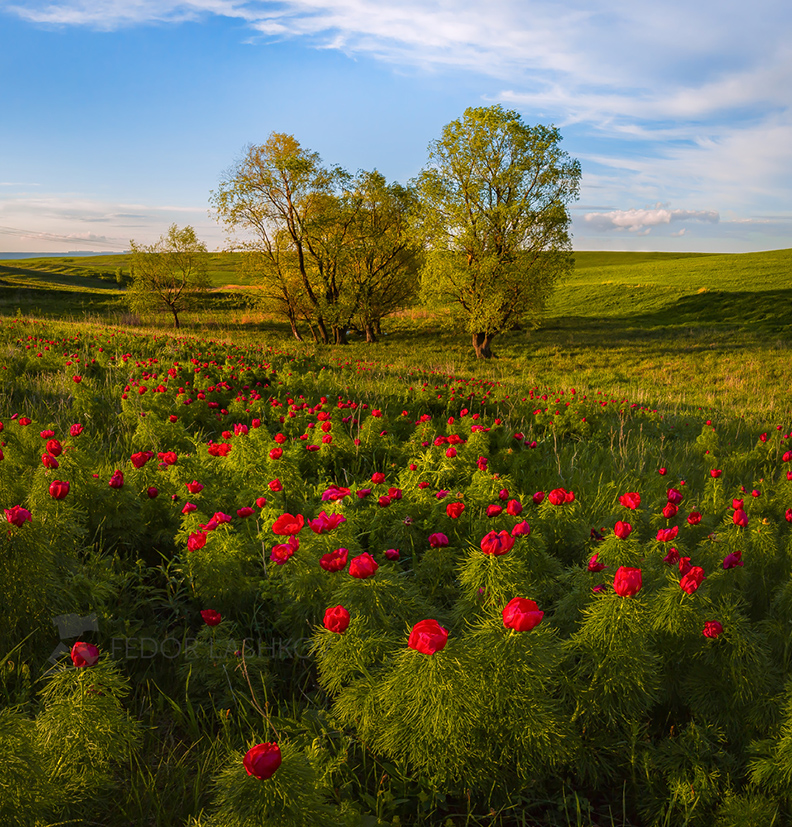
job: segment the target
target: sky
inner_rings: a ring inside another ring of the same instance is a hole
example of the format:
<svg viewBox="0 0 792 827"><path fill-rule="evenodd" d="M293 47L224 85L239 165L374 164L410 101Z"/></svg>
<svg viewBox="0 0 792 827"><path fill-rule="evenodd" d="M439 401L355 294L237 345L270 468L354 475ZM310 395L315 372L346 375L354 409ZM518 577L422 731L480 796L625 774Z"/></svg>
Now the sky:
<svg viewBox="0 0 792 827"><path fill-rule="evenodd" d="M563 136L562 148L582 164L580 199L570 207L575 250L745 252L792 247L792 3L777 0L457 0L0 0L0 252L124 251L130 243L153 244L172 224L191 225L210 249L223 249L229 240L210 212L209 194L249 145L264 143L272 132L291 133L305 148L350 171L378 169L390 180L407 184L427 163L428 145L468 107L498 104L518 112L526 124L554 124Z"/></svg>

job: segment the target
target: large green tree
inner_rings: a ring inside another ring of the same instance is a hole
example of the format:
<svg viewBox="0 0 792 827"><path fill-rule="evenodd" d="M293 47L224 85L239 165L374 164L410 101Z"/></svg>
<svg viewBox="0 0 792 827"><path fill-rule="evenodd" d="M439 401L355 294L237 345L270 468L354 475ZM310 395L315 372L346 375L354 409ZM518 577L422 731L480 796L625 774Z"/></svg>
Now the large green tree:
<svg viewBox="0 0 792 827"><path fill-rule="evenodd" d="M179 315L196 303L200 294L212 286L207 273L208 255L206 247L197 237L194 229L189 225L180 230L174 223L165 235L152 245L142 245L131 240L133 282L127 293L127 301L133 311L144 314L157 310L163 310L172 313L176 329L180 327Z"/></svg>
<svg viewBox="0 0 792 827"><path fill-rule="evenodd" d="M429 250L423 273L424 294L452 302L462 326L470 335L478 358L490 358L493 336L523 324L536 325L555 282L572 268L569 204L579 196L580 164L560 149L561 135L555 127L525 125L518 112L498 106L468 108L462 117L444 126L441 138L429 144L429 162L416 181L421 204L419 226Z"/></svg>
<svg viewBox="0 0 792 827"><path fill-rule="evenodd" d="M304 149L293 136L273 132L264 145L248 147L243 157L224 176L211 198L217 217L229 229L233 246L246 252L247 265L258 281L264 307L288 318L293 335L301 340L300 323L307 324L317 342L344 344L348 327L359 327L371 341L382 317L401 307L417 293L416 262L420 246L408 237L407 214L414 201L406 188L387 184L379 173L361 173L354 178L340 168L326 168L318 154Z"/></svg>

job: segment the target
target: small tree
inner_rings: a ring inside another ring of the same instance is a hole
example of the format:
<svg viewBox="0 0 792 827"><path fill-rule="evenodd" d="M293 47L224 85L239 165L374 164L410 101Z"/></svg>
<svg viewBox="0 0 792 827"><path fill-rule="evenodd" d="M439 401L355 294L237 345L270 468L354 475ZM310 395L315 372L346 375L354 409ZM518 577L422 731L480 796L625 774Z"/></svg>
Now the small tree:
<svg viewBox="0 0 792 827"><path fill-rule="evenodd" d="M421 202L420 228L430 249L423 275L424 292L453 302L478 357L490 358L492 337L523 323L536 325L555 281L572 268L569 203L578 197L580 164L558 148L561 136L555 127L525 125L517 112L497 106L467 109L462 118L447 124L440 139L429 145L429 166L419 175L417 186Z"/></svg>
<svg viewBox="0 0 792 827"><path fill-rule="evenodd" d="M140 245L131 239L132 266L133 282L127 294L127 300L132 310L139 313L146 313L163 308L173 314L175 328L180 328L179 314L195 304L197 297L211 286L207 272L208 254L205 244L199 241L193 228L189 225L180 230L175 223L154 245Z"/></svg>

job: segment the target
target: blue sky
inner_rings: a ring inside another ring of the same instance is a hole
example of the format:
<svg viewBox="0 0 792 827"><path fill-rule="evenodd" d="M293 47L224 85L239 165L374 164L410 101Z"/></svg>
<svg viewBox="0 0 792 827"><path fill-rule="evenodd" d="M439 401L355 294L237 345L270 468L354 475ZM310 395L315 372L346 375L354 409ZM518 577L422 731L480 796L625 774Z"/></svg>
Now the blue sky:
<svg viewBox="0 0 792 827"><path fill-rule="evenodd" d="M561 129L564 149L583 165L581 196L572 211L575 249L715 251L735 252L792 247L792 11L787 1L667 0L403 0L190 0L0 0L0 251L124 250L130 240L152 243L172 224L192 224L211 250L223 248L225 235L209 213L209 192L248 144L263 143L272 131L292 133L303 146L352 171L377 168L389 179L407 183L426 162L428 143L467 107L499 103L519 111L526 123L553 123Z"/></svg>

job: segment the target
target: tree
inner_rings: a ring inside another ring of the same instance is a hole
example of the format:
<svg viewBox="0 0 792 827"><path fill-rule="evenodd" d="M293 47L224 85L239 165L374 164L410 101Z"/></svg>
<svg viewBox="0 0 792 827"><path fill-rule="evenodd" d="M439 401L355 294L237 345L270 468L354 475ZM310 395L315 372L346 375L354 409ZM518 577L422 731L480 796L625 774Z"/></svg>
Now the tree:
<svg viewBox="0 0 792 827"><path fill-rule="evenodd" d="M170 311L173 315L175 328L180 328L179 314L193 306L200 294L211 286L207 271L208 253L205 245L199 241L193 228L189 225L180 230L175 223L154 245L139 245L133 240L129 241L132 255L131 272L133 276L133 282L126 299L134 312L144 313L159 309Z"/></svg>
<svg viewBox="0 0 792 827"><path fill-rule="evenodd" d="M572 269L570 221L567 205L579 196L580 165L559 148L561 137L556 127L526 126L517 112L498 106L467 109L462 118L445 125L441 138L429 145L429 164L416 180L421 206L419 226L430 248L422 276L424 293L452 301L464 329L471 335L477 358L490 358L492 337L522 324L537 325L555 281Z"/></svg>
<svg viewBox="0 0 792 827"><path fill-rule="evenodd" d="M379 173L360 172L355 178L339 167L325 168L318 154L304 149L293 136L273 132L263 146L248 146L243 157L224 176L217 191L210 196L218 219L225 223L232 234L245 234L233 246L246 252L247 268L257 276L264 306L288 318L293 335L301 341L299 322L307 324L316 342L344 344L349 326L360 327L372 341L383 317L401 307L417 292L416 263L420 246L407 238L407 214L415 199L406 188L387 184Z"/></svg>
<svg viewBox="0 0 792 827"><path fill-rule="evenodd" d="M226 172L217 191L212 192L211 200L217 216L233 233L244 232L248 238L236 241L235 247L249 253L248 264L258 269L265 302L287 315L294 337L302 340L296 321L303 315L317 339L329 344L332 335L325 318L326 311L339 293L334 271L315 236L319 221L331 200L343 171L325 169L317 153L306 151L293 136L273 132L264 145L248 146L242 159Z"/></svg>
<svg viewBox="0 0 792 827"><path fill-rule="evenodd" d="M409 232L409 219L416 206L415 191L395 183L388 185L383 175L376 170L372 172L359 172L348 195L355 217L346 251L345 265L356 305L353 322L365 335L367 343L375 341L383 318L408 304L418 292L418 277L423 247Z"/></svg>

